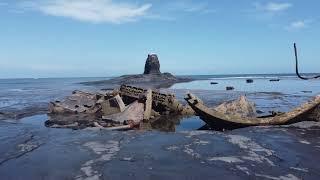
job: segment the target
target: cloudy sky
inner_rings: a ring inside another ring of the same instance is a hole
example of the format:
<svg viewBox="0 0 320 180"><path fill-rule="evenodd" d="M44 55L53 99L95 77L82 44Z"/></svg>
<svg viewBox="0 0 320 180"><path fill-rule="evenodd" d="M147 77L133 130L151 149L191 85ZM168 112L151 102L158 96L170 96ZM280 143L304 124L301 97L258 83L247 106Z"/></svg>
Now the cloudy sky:
<svg viewBox="0 0 320 180"><path fill-rule="evenodd" d="M314 0L175 0L0 0L0 78L33 77L78 77L111 76L143 72L144 63L148 53L155 53L159 56L162 70L176 74L220 74L263 73L290 73L294 71L293 42L297 43L300 50L301 68L302 72L320 72L320 10L320 0Z"/></svg>

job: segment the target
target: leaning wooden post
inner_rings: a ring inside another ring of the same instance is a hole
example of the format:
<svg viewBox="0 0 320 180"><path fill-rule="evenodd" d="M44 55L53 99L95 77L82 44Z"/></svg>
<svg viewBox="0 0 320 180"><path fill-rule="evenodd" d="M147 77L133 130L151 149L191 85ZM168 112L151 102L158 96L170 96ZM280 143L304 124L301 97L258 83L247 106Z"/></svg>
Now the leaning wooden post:
<svg viewBox="0 0 320 180"><path fill-rule="evenodd" d="M152 100L153 102L152 95L152 90L150 89L147 90L145 105L144 118L142 118L146 121L149 121L151 116L152 106Z"/></svg>

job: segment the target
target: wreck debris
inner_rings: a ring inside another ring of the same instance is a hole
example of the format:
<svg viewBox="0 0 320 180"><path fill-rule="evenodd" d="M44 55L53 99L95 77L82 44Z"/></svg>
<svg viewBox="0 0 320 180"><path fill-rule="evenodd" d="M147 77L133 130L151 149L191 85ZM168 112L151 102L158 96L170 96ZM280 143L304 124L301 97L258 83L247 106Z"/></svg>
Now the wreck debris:
<svg viewBox="0 0 320 180"><path fill-rule="evenodd" d="M234 101L226 102L225 102L218 106L213 109L215 110L222 113L227 115L231 115L245 118L246 117L255 117L257 116L256 111L257 113L256 109L255 104L251 102L244 96L240 96L240 98Z"/></svg>
<svg viewBox="0 0 320 180"><path fill-rule="evenodd" d="M144 114L144 104L137 101L135 101L135 102L126 107L126 108L123 112L106 116L102 116L103 121L104 120L107 120L115 122L122 124L131 124L127 122L130 121L134 123L138 123L143 120Z"/></svg>
<svg viewBox="0 0 320 180"><path fill-rule="evenodd" d="M159 92L153 91L152 92L152 108L154 109L161 114L180 113L184 110L184 106L178 101L176 99L174 95L172 94L164 94ZM125 103L129 103L136 100L140 99L142 95L146 93L148 91L147 90L140 88L135 87L131 86L123 85L120 88L120 93Z"/></svg>
<svg viewBox="0 0 320 180"><path fill-rule="evenodd" d="M279 79L271 79L268 81L273 82L279 82L281 80Z"/></svg>
<svg viewBox="0 0 320 180"><path fill-rule="evenodd" d="M97 103L101 104L102 112L103 115L106 116L112 114L123 112L125 109L125 105L120 96L118 95L115 96L109 99L101 98Z"/></svg>
<svg viewBox="0 0 320 180"><path fill-rule="evenodd" d="M311 101L291 111L291 112L262 117L258 118L259 117L245 117L247 118L239 117L234 115L224 114L213 109L208 108L200 99L193 95L189 93L185 99L197 114L204 121L210 126L219 130L228 129L232 129L250 126L278 125L284 125L298 122L303 121L320 121L320 96L318 96Z"/></svg>
<svg viewBox="0 0 320 180"><path fill-rule="evenodd" d="M76 114L80 113L93 114L97 113L100 109L100 107L96 106L95 106L97 99L97 95L86 92L80 91L73 91L72 95L66 98L64 101L60 102L61 101L50 102L49 107L49 114Z"/></svg>
<svg viewBox="0 0 320 180"><path fill-rule="evenodd" d="M174 114L179 115L193 115L194 113L193 109L189 106L183 106L180 102L176 100L174 95L161 93L148 89L148 90L131 86L122 85L120 90L106 91L102 91L98 93L93 93L78 91L74 91L72 95L66 98L62 101L51 102L49 106L49 119L45 124L46 126L56 128L67 128L80 129L88 127L115 129L125 129L137 127L143 121L148 122L152 119L158 118L160 116L170 115Z"/></svg>
<svg viewBox="0 0 320 180"><path fill-rule="evenodd" d="M316 79L320 78L320 75L317 75L313 77L304 77L299 73L298 62L298 53L296 43L294 43L294 51L295 55L296 67L296 74L300 79L305 80Z"/></svg>
<svg viewBox="0 0 320 180"><path fill-rule="evenodd" d="M145 106L144 116L143 120L149 120L151 118L152 108L152 90L150 89L148 89L146 93L146 97Z"/></svg>

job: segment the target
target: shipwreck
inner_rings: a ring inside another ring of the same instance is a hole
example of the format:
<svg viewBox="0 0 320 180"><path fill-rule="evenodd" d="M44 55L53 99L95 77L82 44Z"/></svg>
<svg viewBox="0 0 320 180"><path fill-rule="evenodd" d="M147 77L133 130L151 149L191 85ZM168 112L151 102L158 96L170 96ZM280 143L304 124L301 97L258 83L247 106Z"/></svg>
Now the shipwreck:
<svg viewBox="0 0 320 180"><path fill-rule="evenodd" d="M320 96L316 96L312 101L308 102L297 108L289 112L285 113L274 113L271 115L259 117L246 117L230 114L220 112L212 108L207 107L201 99L190 93L189 93L185 99L190 106L195 112L197 116L198 116L208 125L213 129L220 130L227 130L246 127L253 126L258 126L281 125L285 125L295 123L302 121L320 121Z"/></svg>

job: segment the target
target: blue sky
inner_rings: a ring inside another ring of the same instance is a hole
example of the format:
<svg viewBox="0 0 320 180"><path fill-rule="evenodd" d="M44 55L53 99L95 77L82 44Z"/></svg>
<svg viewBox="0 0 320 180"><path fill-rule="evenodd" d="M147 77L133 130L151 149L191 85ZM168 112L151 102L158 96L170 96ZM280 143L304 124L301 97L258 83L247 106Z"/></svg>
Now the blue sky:
<svg viewBox="0 0 320 180"><path fill-rule="evenodd" d="M319 72L320 62L319 54L320 50L319 42L320 22L320 0L314 0L201 0L70 0L0 0L0 78L35 77L80 77L112 76L126 74L142 73L147 53L155 53L159 56L162 71L177 74L230 74L253 73L294 73L293 42L297 43L300 50L301 72Z"/></svg>

